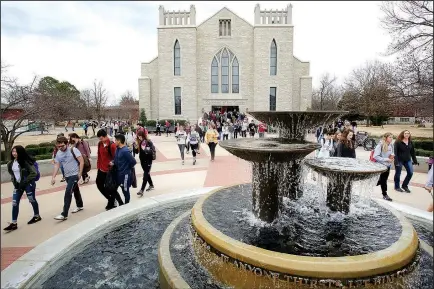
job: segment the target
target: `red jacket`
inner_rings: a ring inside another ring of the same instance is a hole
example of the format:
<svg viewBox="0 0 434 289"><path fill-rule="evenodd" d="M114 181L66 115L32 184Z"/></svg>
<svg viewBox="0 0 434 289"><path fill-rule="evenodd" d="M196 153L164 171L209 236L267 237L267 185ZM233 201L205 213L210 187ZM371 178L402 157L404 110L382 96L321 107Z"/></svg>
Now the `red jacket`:
<svg viewBox="0 0 434 289"><path fill-rule="evenodd" d="M261 133L265 132L266 128L266 125L262 123L260 123L258 127L258 132Z"/></svg>
<svg viewBox="0 0 434 289"><path fill-rule="evenodd" d="M110 140L105 141L106 147L104 147L103 142L100 141L98 144L98 151L97 156L98 154L97 161L97 169L102 171L104 172L108 172L110 168L109 163L114 159L116 151L117 148L115 143L112 143L110 147L111 151L111 158L108 150L108 146L110 142Z"/></svg>

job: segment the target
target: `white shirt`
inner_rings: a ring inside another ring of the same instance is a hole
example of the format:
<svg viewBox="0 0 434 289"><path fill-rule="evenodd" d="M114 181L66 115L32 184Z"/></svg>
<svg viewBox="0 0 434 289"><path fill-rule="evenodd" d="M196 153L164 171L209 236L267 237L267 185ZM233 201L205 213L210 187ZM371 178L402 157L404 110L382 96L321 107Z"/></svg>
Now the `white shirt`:
<svg viewBox="0 0 434 289"><path fill-rule="evenodd" d="M20 176L21 178L20 171L20 167L17 160L14 160L14 161L12 165L12 170L14 174L15 178L18 183L20 182Z"/></svg>
<svg viewBox="0 0 434 289"><path fill-rule="evenodd" d="M182 144L180 145L184 144L185 146L187 135L185 131L179 131L179 129L176 133L177 144Z"/></svg>

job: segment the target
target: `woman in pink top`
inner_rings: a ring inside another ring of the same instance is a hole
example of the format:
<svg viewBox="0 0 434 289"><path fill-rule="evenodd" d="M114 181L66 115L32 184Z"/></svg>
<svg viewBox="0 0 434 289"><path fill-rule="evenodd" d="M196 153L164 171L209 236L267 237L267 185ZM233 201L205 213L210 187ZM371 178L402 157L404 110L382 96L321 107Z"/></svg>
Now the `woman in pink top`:
<svg viewBox="0 0 434 289"><path fill-rule="evenodd" d="M75 147L79 150L83 157L83 158L87 157L90 164L91 158L91 152L89 144L85 141L80 138L76 133L72 133L70 134L69 135L70 139L70 143L75 145ZM84 184L85 183L89 183L90 177L87 172L83 171L83 175L82 175Z"/></svg>

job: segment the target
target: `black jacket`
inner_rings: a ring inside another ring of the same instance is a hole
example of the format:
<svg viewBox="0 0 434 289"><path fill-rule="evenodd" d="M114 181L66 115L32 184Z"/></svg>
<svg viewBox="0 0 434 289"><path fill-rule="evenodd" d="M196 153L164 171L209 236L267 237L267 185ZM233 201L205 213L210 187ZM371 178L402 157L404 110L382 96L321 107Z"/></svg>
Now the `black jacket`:
<svg viewBox="0 0 434 289"><path fill-rule="evenodd" d="M356 156L355 149L353 148L348 147L341 142L339 142L337 146L337 157L355 158L356 158Z"/></svg>
<svg viewBox="0 0 434 289"><path fill-rule="evenodd" d="M395 156L394 163L396 165L398 165L398 163L403 163L412 160L414 164L418 163L416 158L414 146L412 142L410 141L409 140L408 145L401 141L396 140L394 144L394 152Z"/></svg>
<svg viewBox="0 0 434 289"><path fill-rule="evenodd" d="M20 167L20 182L18 183L12 170L12 166L14 161L10 161L7 165L8 171L11 176L11 180L15 188L17 189L21 187L23 189L27 187L31 182L35 180L37 176L37 172L35 167L34 165L29 163L30 162L25 162L25 166L24 167Z"/></svg>
<svg viewBox="0 0 434 289"><path fill-rule="evenodd" d="M135 153L139 154L139 157L141 164L148 163L148 164L151 163L152 164L153 159L152 154L155 150L155 147L151 140L146 140L146 146L145 148L149 147L151 149L147 151L143 150L141 144L140 146L135 148Z"/></svg>

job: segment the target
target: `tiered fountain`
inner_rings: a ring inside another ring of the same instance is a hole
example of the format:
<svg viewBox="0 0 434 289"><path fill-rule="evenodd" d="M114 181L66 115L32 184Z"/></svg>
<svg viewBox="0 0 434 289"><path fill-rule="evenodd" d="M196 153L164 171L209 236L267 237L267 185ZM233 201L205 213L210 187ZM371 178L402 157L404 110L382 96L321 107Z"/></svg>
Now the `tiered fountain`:
<svg viewBox="0 0 434 289"><path fill-rule="evenodd" d="M331 122L345 112L308 112L249 112L252 116L279 129L279 137L263 139L236 139L220 142L221 146L236 156L252 163L252 184L219 189L200 199L189 213L185 214L174 221L163 236L159 249L160 275L161 288L372 288L396 288L415 267L418 261L418 238L411 224L397 213L371 201L371 210L376 210L375 214L367 212L351 216L352 181L377 177L386 169L383 165L356 159L331 158L302 160L320 146L316 143L306 142L306 130ZM303 161L310 169L328 178L326 203L327 213L317 212L315 200L313 206L306 203L301 184ZM190 234L192 242L191 251L185 249L186 240L179 237ZM177 255L177 248L184 247L182 255ZM190 260L179 265L179 259ZM196 275L191 271L206 272ZM254 216L248 215L250 207ZM202 276L213 276L211 280Z"/></svg>

